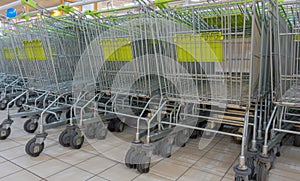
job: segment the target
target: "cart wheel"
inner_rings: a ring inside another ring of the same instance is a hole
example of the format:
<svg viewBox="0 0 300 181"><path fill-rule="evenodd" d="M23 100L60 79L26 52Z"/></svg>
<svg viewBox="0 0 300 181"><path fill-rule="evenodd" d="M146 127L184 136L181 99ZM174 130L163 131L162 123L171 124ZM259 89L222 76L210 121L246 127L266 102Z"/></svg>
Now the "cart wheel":
<svg viewBox="0 0 300 181"><path fill-rule="evenodd" d="M114 124L114 130L117 132L123 132L125 127L125 124L122 122L118 120L118 122L117 120Z"/></svg>
<svg viewBox="0 0 300 181"><path fill-rule="evenodd" d="M7 107L7 103L8 103L6 99L3 99L0 103L0 110L5 110Z"/></svg>
<svg viewBox="0 0 300 181"><path fill-rule="evenodd" d="M245 181L245 178L244 178L240 176L236 176L235 179L235 181Z"/></svg>
<svg viewBox="0 0 300 181"><path fill-rule="evenodd" d="M56 117L54 117L56 116L52 114L48 114L45 119L45 120L47 124L51 123L56 122L58 121Z"/></svg>
<svg viewBox="0 0 300 181"><path fill-rule="evenodd" d="M257 174L257 178L255 179L259 180L268 181L269 171L266 167L267 166L263 163L261 163L258 165Z"/></svg>
<svg viewBox="0 0 300 181"><path fill-rule="evenodd" d="M250 181L251 180L255 180L256 176L255 170L254 159L255 158L248 158L246 162L247 167L251 169L251 174L249 176Z"/></svg>
<svg viewBox="0 0 300 181"><path fill-rule="evenodd" d="M106 139L105 138L107 134L107 129L103 127L99 126L98 126L95 131L95 137L100 140Z"/></svg>
<svg viewBox="0 0 300 181"><path fill-rule="evenodd" d="M143 152L139 154L137 160L138 161L137 168L138 172L143 173L148 173L150 170L151 157L145 156L147 155Z"/></svg>
<svg viewBox="0 0 300 181"><path fill-rule="evenodd" d="M198 130L193 130L192 134L190 136L191 139L196 139L198 136Z"/></svg>
<svg viewBox="0 0 300 181"><path fill-rule="evenodd" d="M175 139L175 145L179 147L185 147L187 141L189 137L188 135L187 137L186 133L185 135L183 131L180 131L176 134Z"/></svg>
<svg viewBox="0 0 300 181"><path fill-rule="evenodd" d="M85 131L85 136L89 139L94 139L95 138L96 126L95 124L91 124L87 125L87 127Z"/></svg>
<svg viewBox="0 0 300 181"><path fill-rule="evenodd" d="M23 96L21 97L15 101L15 105L18 107L20 107L25 103L26 99L26 98L27 97Z"/></svg>
<svg viewBox="0 0 300 181"><path fill-rule="evenodd" d="M107 129L111 132L115 132L115 125L113 120L110 120L108 124L108 125Z"/></svg>
<svg viewBox="0 0 300 181"><path fill-rule="evenodd" d="M82 146L84 142L84 136L80 136L77 134L75 134L71 136L70 139L70 144L71 148L76 149L80 149Z"/></svg>
<svg viewBox="0 0 300 181"><path fill-rule="evenodd" d="M65 129L59 136L59 143L64 147L69 147L70 145L70 137L71 135L67 133L69 132Z"/></svg>
<svg viewBox="0 0 300 181"><path fill-rule="evenodd" d="M125 159L125 164L128 168L133 169L133 168L135 169L137 165L137 161L135 159L137 158L138 154L135 150L135 149L131 147L126 154Z"/></svg>
<svg viewBox="0 0 300 181"><path fill-rule="evenodd" d="M169 158L171 157L172 145L170 143L164 142L160 145L160 155L164 158Z"/></svg>
<svg viewBox="0 0 300 181"><path fill-rule="evenodd" d="M28 141L25 147L25 150L27 154L33 157L35 157L39 156L42 151L43 151L44 147L44 143L38 144L40 143L36 143L36 138L32 138L32 139Z"/></svg>
<svg viewBox="0 0 300 181"><path fill-rule="evenodd" d="M33 119L27 119L29 120L25 121L24 126L23 126L25 131L29 133L34 133L38 126L38 123L33 121L31 120Z"/></svg>
<svg viewBox="0 0 300 181"><path fill-rule="evenodd" d="M300 147L300 135L295 135L294 140L294 146L299 147Z"/></svg>
<svg viewBox="0 0 300 181"><path fill-rule="evenodd" d="M0 140L4 140L9 136L11 132L11 128L6 128L8 129L2 128L2 127L1 125L0 132Z"/></svg>

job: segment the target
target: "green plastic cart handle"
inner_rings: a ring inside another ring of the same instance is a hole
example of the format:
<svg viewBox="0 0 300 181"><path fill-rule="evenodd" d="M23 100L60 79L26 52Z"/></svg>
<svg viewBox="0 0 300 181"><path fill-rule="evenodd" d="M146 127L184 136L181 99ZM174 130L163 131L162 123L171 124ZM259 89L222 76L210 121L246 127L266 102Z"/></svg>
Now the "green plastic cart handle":
<svg viewBox="0 0 300 181"><path fill-rule="evenodd" d="M32 8L36 9L37 2L36 2L33 0L21 0L21 2L22 4L30 6Z"/></svg>
<svg viewBox="0 0 300 181"><path fill-rule="evenodd" d="M75 8L68 6L70 5L63 4L58 6L58 10L62 11L68 14L73 13L74 13L75 9Z"/></svg>

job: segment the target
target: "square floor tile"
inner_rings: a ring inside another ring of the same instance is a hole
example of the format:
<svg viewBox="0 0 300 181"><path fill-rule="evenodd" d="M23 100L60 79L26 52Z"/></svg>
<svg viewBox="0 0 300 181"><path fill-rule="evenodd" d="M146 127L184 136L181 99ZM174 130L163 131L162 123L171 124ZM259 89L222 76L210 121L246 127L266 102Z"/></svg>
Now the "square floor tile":
<svg viewBox="0 0 300 181"><path fill-rule="evenodd" d="M220 176L224 176L229 168L231 167L232 163L224 162L218 160L214 160L206 158L203 158L198 161L197 162L192 168L201 170L202 171L210 173L216 175Z"/></svg>
<svg viewBox="0 0 300 181"><path fill-rule="evenodd" d="M219 181L223 178L219 176L216 176L216 175L201 171L197 169L189 169L183 176L178 179L180 181Z"/></svg>
<svg viewBox="0 0 300 181"><path fill-rule="evenodd" d="M72 151L72 149L64 147L59 144L56 144L56 145L48 147L47 146L48 145L44 145L46 146L44 150L42 154L44 153L50 155L48 156L57 157L59 156L67 153L71 151Z"/></svg>
<svg viewBox="0 0 300 181"><path fill-rule="evenodd" d="M3 157L9 160L22 156L26 154L25 150L25 146L21 145L23 146L18 146L10 149L8 150L2 151L1 150L0 155Z"/></svg>
<svg viewBox="0 0 300 181"><path fill-rule="evenodd" d="M22 170L22 168L8 161L1 163L0 166L1 170L0 168L0 178L11 174L15 172L17 172L21 170Z"/></svg>
<svg viewBox="0 0 300 181"><path fill-rule="evenodd" d="M29 140L33 138L34 136L34 134L31 134L27 133L22 136L15 137L11 138L12 140L20 144L25 146ZM25 132L22 130L20 130L20 132Z"/></svg>
<svg viewBox="0 0 300 181"><path fill-rule="evenodd" d="M96 156L93 154L89 153L82 150L73 150L69 152L64 154L57 157L57 159L61 160L70 164L73 165L77 164L81 162L89 159L90 158Z"/></svg>
<svg viewBox="0 0 300 181"><path fill-rule="evenodd" d="M9 139L5 139L7 140L1 140L0 152L1 151L8 150L15 147L20 146L21 144Z"/></svg>
<svg viewBox="0 0 300 181"><path fill-rule="evenodd" d="M100 153L98 152L97 151L92 145L89 144L85 146L80 149L90 153L97 155Z"/></svg>
<svg viewBox="0 0 300 181"><path fill-rule="evenodd" d="M186 153L181 151L177 151L174 153L172 155L169 159L170 160L175 160L181 163L181 165L186 166L190 166L195 163L205 154L205 152L201 152L200 149L198 152L197 150L197 155L191 154L186 154Z"/></svg>
<svg viewBox="0 0 300 181"><path fill-rule="evenodd" d="M8 161L0 156L0 163L2 163L6 161Z"/></svg>
<svg viewBox="0 0 300 181"><path fill-rule="evenodd" d="M172 181L168 179L157 175L150 173L146 173L148 174L142 174L134 179L134 181Z"/></svg>
<svg viewBox="0 0 300 181"><path fill-rule="evenodd" d="M236 154L232 154L224 152L220 152L215 150L211 150L204 155L205 158L217 160L225 162L231 163L240 155Z"/></svg>
<svg viewBox="0 0 300 181"><path fill-rule="evenodd" d="M46 161L39 164L33 166L27 169L34 173L44 178L62 171L70 167L71 165L68 164L61 161L55 159L51 159L51 160Z"/></svg>
<svg viewBox="0 0 300 181"><path fill-rule="evenodd" d="M125 164L122 164L120 163L109 169L97 175L99 176L106 179L113 181L118 181L122 180L123 181L128 181L133 179L139 175L141 175L135 170L133 170L126 167Z"/></svg>
<svg viewBox="0 0 300 181"><path fill-rule="evenodd" d="M241 150L241 146L240 144L232 143L224 143L221 141L220 143L216 144L213 148L213 150L218 151L225 152L231 154L239 154Z"/></svg>
<svg viewBox="0 0 300 181"><path fill-rule="evenodd" d="M102 178L98 176L93 176L93 177L88 179L87 181L109 181L106 179Z"/></svg>
<svg viewBox="0 0 300 181"><path fill-rule="evenodd" d="M270 173L271 172L273 174L279 175L280 176L285 177L290 179L299 180L300 176L300 172L296 170L291 169L283 167L280 167L276 168L271 169Z"/></svg>
<svg viewBox="0 0 300 181"><path fill-rule="evenodd" d="M234 177L230 178L225 177L220 181L234 181L235 178Z"/></svg>
<svg viewBox="0 0 300 181"><path fill-rule="evenodd" d="M271 174L273 173L269 174L269 181L295 181L300 179L298 178L290 178L288 177L275 174Z"/></svg>
<svg viewBox="0 0 300 181"><path fill-rule="evenodd" d="M97 174L117 164L116 162L110 160L99 156L95 156L95 157L90 158L87 160L81 163L76 165L76 167L80 167L79 168L87 171L94 174Z"/></svg>
<svg viewBox="0 0 300 181"><path fill-rule="evenodd" d="M101 140L96 141L98 142L92 143L91 144L91 145L95 150L97 153L102 154L105 152L106 152L116 147L117 147L119 146L108 144L110 143L105 142L101 142Z"/></svg>
<svg viewBox="0 0 300 181"><path fill-rule="evenodd" d="M61 172L55 174L49 177L47 177L47 180L50 181L64 180L81 181L86 180L92 177L93 175L87 172L75 167L71 167Z"/></svg>
<svg viewBox="0 0 300 181"><path fill-rule="evenodd" d="M24 168L27 168L35 165L49 160L52 159L51 157L46 154L41 154L40 156L36 157L32 157L26 154L26 155L16 158L12 160L11 161L19 165Z"/></svg>
<svg viewBox="0 0 300 181"><path fill-rule="evenodd" d="M181 176L185 171L189 169L190 168L182 165L174 165L174 162L171 162L167 160L169 159L165 159L153 166L150 170L151 173L164 177L171 180L175 180Z"/></svg>
<svg viewBox="0 0 300 181"><path fill-rule="evenodd" d="M0 180L6 181L10 180L14 181L15 180L30 181L38 181L42 179L33 174L25 170L23 170L18 172L17 172L7 176L1 179Z"/></svg>
<svg viewBox="0 0 300 181"><path fill-rule="evenodd" d="M129 150L131 145L127 144L129 145L124 144L126 145L121 145L111 149L112 150L107 151L101 154L104 156L110 159L115 160L119 162L124 162L125 158L126 155L128 150Z"/></svg>

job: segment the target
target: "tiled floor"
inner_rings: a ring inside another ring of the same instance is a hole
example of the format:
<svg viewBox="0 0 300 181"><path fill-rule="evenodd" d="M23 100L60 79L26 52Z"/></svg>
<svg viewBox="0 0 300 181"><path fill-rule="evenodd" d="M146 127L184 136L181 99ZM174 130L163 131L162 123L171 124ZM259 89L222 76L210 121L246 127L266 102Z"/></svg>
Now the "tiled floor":
<svg viewBox="0 0 300 181"><path fill-rule="evenodd" d="M229 181L234 179L234 174L232 167L237 164L237 160L240 146L233 142L230 137L217 136L209 145L202 150L198 149L199 139L189 141L185 147L178 150L169 159L154 159L149 174L140 174L135 170L131 170L127 168L122 161L130 145L129 143L125 144L123 140L115 139L111 134L105 141L87 140L81 150L74 150L60 146L57 139L60 132L63 128L54 129L48 131L49 135L45 143L45 149L39 157L33 158L27 155L24 150L24 145L33 135L27 133L22 129L24 119L15 119L12 129L12 133L9 139L0 141L0 180L6 181L9 180L27 180L31 181L38 180L70 180L74 181L79 180L99 181L106 180L121 180L123 181L130 180L142 181L173 180ZM277 159L274 169L270 173L270 181L283 180L297 180L300 176L300 149L286 144L282 149L282 156ZM5 117L5 112L0 112L0 118ZM128 139L132 138L124 135ZM121 132L119 135L125 134Z"/></svg>

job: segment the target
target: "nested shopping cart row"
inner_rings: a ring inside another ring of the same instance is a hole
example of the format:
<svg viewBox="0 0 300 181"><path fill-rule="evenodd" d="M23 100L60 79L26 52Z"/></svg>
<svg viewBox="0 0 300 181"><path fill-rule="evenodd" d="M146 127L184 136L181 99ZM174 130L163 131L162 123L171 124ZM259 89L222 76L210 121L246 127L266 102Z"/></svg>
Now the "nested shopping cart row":
<svg viewBox="0 0 300 181"><path fill-rule="evenodd" d="M27 143L26 152L32 156L38 156L44 150L44 142L47 136L46 129L66 124L66 128L60 133L59 142L62 146L79 149L84 141L84 137L91 139L105 139L108 131L123 132L125 124L136 129L132 144L125 157L125 165L130 168L135 168L142 173L149 172L152 155L159 155L166 158L171 156L174 149L184 146L189 138L201 137L201 147L205 147L217 134L232 136L241 143L241 151L238 165L234 167L237 181L250 179L265 180L276 155L279 155L280 144L287 133L298 134L299 91L299 49L299 2L287 2L249 0L235 1L227 0L210 2L202 1L192 4L175 1L154 1L154 4L140 0L136 6L100 11L88 11L81 13L67 5L59 5L59 10L64 11L65 15L58 17L48 16L46 12L34 3L29 5L42 12L39 18L19 23L7 21L1 41L1 90L3 109L7 107L7 118L1 124L1 139L7 138L11 132L10 127L16 117L27 117L23 128L28 132L37 132L36 136ZM12 113L9 107L14 104L21 106L18 113ZM299 139L297 135L294 143L299 145Z"/></svg>

